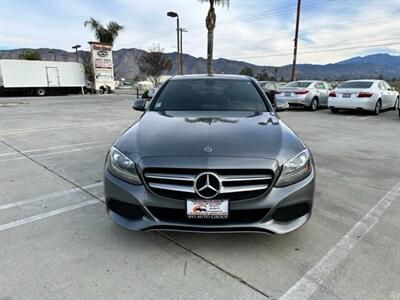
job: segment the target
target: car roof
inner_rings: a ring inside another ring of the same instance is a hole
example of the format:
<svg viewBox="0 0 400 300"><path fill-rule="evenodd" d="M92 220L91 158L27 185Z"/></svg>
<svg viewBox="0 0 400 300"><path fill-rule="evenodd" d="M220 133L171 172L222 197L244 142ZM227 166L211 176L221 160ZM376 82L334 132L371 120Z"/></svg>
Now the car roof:
<svg viewBox="0 0 400 300"><path fill-rule="evenodd" d="M251 77L243 75L223 74L191 74L189 75L178 75L174 76L169 80L181 80L200 79L211 79L209 78L216 79L220 79L239 80L244 80L249 81Z"/></svg>

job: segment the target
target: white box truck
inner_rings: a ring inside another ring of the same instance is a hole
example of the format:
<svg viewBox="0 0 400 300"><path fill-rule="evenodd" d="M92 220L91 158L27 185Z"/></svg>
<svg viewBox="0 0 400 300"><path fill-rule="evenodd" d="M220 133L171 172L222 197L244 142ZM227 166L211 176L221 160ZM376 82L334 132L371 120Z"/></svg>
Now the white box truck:
<svg viewBox="0 0 400 300"><path fill-rule="evenodd" d="M27 95L34 95L43 96L50 93L64 94L71 93L79 93L86 85L85 73L83 65L79 63L73 62L41 61L2 59L0 62L0 93L12 92Z"/></svg>

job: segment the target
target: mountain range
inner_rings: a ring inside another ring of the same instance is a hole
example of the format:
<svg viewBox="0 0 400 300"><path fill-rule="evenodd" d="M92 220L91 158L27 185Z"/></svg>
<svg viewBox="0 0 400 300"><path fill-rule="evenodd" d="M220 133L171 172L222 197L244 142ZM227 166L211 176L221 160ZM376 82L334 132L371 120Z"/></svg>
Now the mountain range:
<svg viewBox="0 0 400 300"><path fill-rule="evenodd" d="M334 63L324 65L310 64L298 64L296 70L298 79L343 80L361 78L373 78L400 79L400 55L395 56L389 54L379 53L362 57L355 57ZM131 79L140 73L136 62L136 58L143 50L133 48L128 49L121 49L113 51L113 56L115 73L117 78L124 78ZM255 75L265 69L271 77L274 73L275 66L261 66L241 61L219 58L214 61L214 73L237 74L245 67L251 67ZM191 74L206 73L206 59L199 57L195 57L188 54L184 54L184 74ZM67 51L54 49L41 48L36 50L40 53L42 60L54 60L54 54L57 60L64 61L76 61L76 53ZM21 48L22 49L4 50L0 50L0 59L17 59L20 54L33 49ZM278 67L277 75L278 79L289 80L291 69L291 65ZM79 61L85 64L90 63L90 54L86 51L78 51ZM166 74L176 74L176 52L165 54L173 61L173 68ZM49 53L50 50L56 53Z"/></svg>

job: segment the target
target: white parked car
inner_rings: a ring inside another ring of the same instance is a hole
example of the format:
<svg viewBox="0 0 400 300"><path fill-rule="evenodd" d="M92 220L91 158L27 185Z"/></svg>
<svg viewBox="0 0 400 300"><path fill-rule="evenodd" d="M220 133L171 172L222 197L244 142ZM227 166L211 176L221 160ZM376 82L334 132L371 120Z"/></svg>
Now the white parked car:
<svg viewBox="0 0 400 300"><path fill-rule="evenodd" d="M399 93L392 88L388 83L383 80L350 80L341 84L329 94L328 105L332 112L337 112L341 109L349 109L373 111L377 116L381 110L391 108L395 109L398 107L399 99Z"/></svg>
<svg viewBox="0 0 400 300"><path fill-rule="evenodd" d="M314 111L321 106L327 106L328 95L330 91L330 87L328 83L323 81L302 80L300 81L293 81L280 88L275 94L275 102L278 109L288 108L290 106L302 106Z"/></svg>

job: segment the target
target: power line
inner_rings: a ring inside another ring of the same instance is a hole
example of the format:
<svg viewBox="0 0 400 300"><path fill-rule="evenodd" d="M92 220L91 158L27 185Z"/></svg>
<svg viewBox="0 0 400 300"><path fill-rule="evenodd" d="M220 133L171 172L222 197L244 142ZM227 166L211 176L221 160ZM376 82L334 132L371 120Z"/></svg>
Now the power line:
<svg viewBox="0 0 400 300"><path fill-rule="evenodd" d="M344 50L359 49L375 47L384 46L396 45L400 45L398 42L397 43L393 43L379 44L362 46L354 47L337 48L333 49L327 49L314 51L302 52L297 53L299 54L306 54L317 53L332 52ZM241 59L258 58L275 57L292 55L292 53L282 53L280 54L265 55L255 56L238 57L228 58L231 59Z"/></svg>
<svg viewBox="0 0 400 300"><path fill-rule="evenodd" d="M274 12L261 14L257 17L252 17L250 16L244 20L242 19L237 20L238 18L231 21L222 21L218 22L218 25L220 25L238 23L245 22L256 21L263 18L267 16L271 16L282 15L287 13L291 13L295 10L297 6L295 5L296 6L291 6L282 8ZM302 5L302 9L307 10L311 8L319 7L324 6L331 3L324 1L319 1L321 2L316 2ZM346 1L344 0L338 0L341 1Z"/></svg>
<svg viewBox="0 0 400 300"><path fill-rule="evenodd" d="M222 19L217 22L217 26L234 24L237 23L257 21L258 20L268 16L275 16L293 12L292 10L296 9L296 6L288 6L282 8L270 10L265 11L261 13L248 15L239 16L234 18L226 19ZM306 10L317 7L324 6L331 3L324 1L309 3L302 6ZM187 28L193 29L197 27L203 27L203 23L198 23L191 26ZM345 0L335 0L338 1L347 1Z"/></svg>
<svg viewBox="0 0 400 300"><path fill-rule="evenodd" d="M393 22L393 20L397 21L399 17L397 16L390 16L388 17L378 18L374 19L364 20L356 22L350 22L342 24L335 25L322 27L318 29L314 30L302 30L301 34L306 33L317 33L317 34L329 32L334 31L335 29L354 26L354 24L364 25L367 24L374 24L379 23L383 24ZM246 39L247 40L262 40L268 37L279 37L284 36L286 37L293 34L293 31L287 31L277 34L266 34L254 36L244 38L238 37L232 38L222 38L218 40ZM384 22L381 20L388 20ZM331 30L324 30L329 29Z"/></svg>

